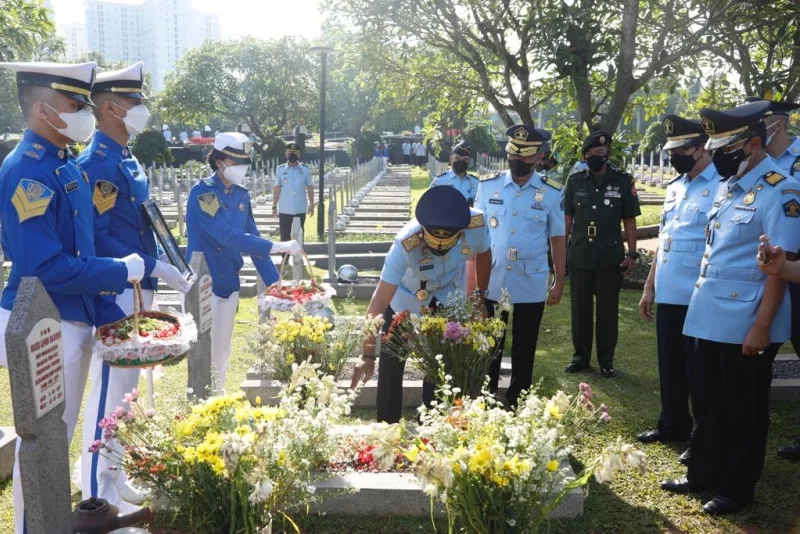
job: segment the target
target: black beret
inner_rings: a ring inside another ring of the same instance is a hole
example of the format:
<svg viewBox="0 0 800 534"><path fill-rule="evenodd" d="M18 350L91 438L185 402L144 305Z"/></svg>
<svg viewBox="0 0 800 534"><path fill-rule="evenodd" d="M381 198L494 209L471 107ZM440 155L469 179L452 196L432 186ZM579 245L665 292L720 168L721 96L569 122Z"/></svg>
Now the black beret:
<svg viewBox="0 0 800 534"><path fill-rule="evenodd" d="M582 148L582 154L584 154L591 149L596 147L607 146L611 145L612 136L602 131L598 131L590 134L584 141Z"/></svg>

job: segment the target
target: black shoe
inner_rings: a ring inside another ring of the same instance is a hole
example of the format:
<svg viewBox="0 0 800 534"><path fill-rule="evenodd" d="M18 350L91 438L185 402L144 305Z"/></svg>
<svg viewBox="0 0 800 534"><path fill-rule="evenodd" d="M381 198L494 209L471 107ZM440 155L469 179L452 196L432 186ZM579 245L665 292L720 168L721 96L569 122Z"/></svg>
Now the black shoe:
<svg viewBox="0 0 800 534"><path fill-rule="evenodd" d="M590 368L590 364L576 361L574 361L566 366L565 371L568 373L576 373L584 370Z"/></svg>
<svg viewBox="0 0 800 534"><path fill-rule="evenodd" d="M687 477L682 477L675 479L669 479L661 481L661 488L667 491L678 494L687 494L690 492L702 491L707 488L690 482Z"/></svg>
<svg viewBox="0 0 800 534"><path fill-rule="evenodd" d="M669 440L668 436L667 436L658 429L651 429L638 434L637 438L639 442L644 443L664 442Z"/></svg>
<svg viewBox="0 0 800 534"><path fill-rule="evenodd" d="M704 504L703 509L705 512L711 515L726 515L738 513L753 502L752 498L743 500L720 496L715 496L713 499Z"/></svg>
<svg viewBox="0 0 800 534"><path fill-rule="evenodd" d="M682 465L688 466L691 459L691 448L689 447L679 456L679 460Z"/></svg>
<svg viewBox="0 0 800 534"><path fill-rule="evenodd" d="M792 445L783 447L778 449L777 452L778 456L786 460L793 462L800 462L800 439Z"/></svg>
<svg viewBox="0 0 800 534"><path fill-rule="evenodd" d="M608 378L612 378L616 376L616 370L612 367L601 367L600 372L602 377Z"/></svg>

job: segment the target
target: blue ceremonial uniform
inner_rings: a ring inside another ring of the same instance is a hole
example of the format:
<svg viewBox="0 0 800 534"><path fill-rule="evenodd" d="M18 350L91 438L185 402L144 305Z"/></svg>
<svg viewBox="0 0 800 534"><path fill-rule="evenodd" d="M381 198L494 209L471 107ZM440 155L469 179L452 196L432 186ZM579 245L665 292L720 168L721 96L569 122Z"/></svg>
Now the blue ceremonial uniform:
<svg viewBox="0 0 800 534"><path fill-rule="evenodd" d="M456 246L443 256L438 256L431 254L422 237L422 227L416 219L410 221L397 235L387 255L381 274L381 280L399 287L389 306L396 311L408 310L417 314L422 306L429 306L434 297L440 302L445 302L448 295L460 287L464 274L467 259L475 252L480 253L488 251L490 246L489 232L483 213L475 209L471 209L471 220L469 228L465 229Z"/></svg>
<svg viewBox="0 0 800 534"><path fill-rule="evenodd" d="M253 217L249 192L244 188L231 184L227 189L216 174L197 183L190 192L187 209L187 228L189 236L186 257L188 261L194 251L204 252L211 274L214 294L225 299L240 288L239 272L243 265L242 253L248 253L267 287L279 279L279 275L269 256L272 246L272 241L261 238Z"/></svg>
<svg viewBox="0 0 800 534"><path fill-rule="evenodd" d="M144 170L128 148L122 146L101 131L97 131L92 141L76 160L89 177L92 188L95 218L94 232L97 256L121 258L134 253L139 254L145 262L145 276L141 282L142 289L157 290L157 279L150 276L160 255L160 248L141 205L150 198L150 184Z"/></svg>
<svg viewBox="0 0 800 534"><path fill-rule="evenodd" d="M127 269L124 263L117 259L95 257L95 249L92 192L88 177L80 168L66 149L60 149L31 130L26 130L22 140L7 157L0 168L0 212L2 219L2 246L6 256L13 264L0 304L6 310L12 309L21 277L34 276L39 278L56 306L63 321L75 321L92 325L96 324L95 295L107 292L123 292L127 283Z"/></svg>
<svg viewBox="0 0 800 534"><path fill-rule="evenodd" d="M659 243L655 284L655 302L659 304L671 304L688 306L697 280L705 246L705 230L720 179L714 164L710 163L695 179L689 179L687 175L678 176L669 183L663 208L659 234Z"/></svg>
<svg viewBox="0 0 800 534"><path fill-rule="evenodd" d="M430 187L443 186L448 186L453 187L459 191L467 200L470 206L474 206L478 189L479 179L471 174L467 173L464 178L459 177L454 171L450 170L435 177L431 182Z"/></svg>
<svg viewBox="0 0 800 534"><path fill-rule="evenodd" d="M549 274L548 255L548 238L565 236L565 220L561 202L562 196L561 184L534 172L526 184L521 187L514 182L509 170L490 179L481 181L477 193L477 207L486 213L492 245L492 271L487 296L490 300L499 301L503 287L508 290L512 303L544 302L547 294Z"/></svg>
<svg viewBox="0 0 800 534"><path fill-rule="evenodd" d="M292 215L307 214L308 208L307 187L313 186L313 179L309 167L301 163L295 166L291 166L285 163L278 167L276 175L276 186L281 187L278 208L279 213Z"/></svg>
<svg viewBox="0 0 800 534"><path fill-rule="evenodd" d="M685 335L718 342L741 345L753 324L762 299L766 277L758 268L754 251L760 235L769 235L772 243L790 251L800 249L800 195L793 180L787 178L777 167L772 159L768 157L741 178L732 178L721 182L714 205L708 215L709 220L704 259L690 303L684 330ZM789 339L790 331L789 299L785 297L773 321L770 336L771 343L782 343ZM725 321L709 321L714 318L725 317Z"/></svg>
<svg viewBox="0 0 800 534"><path fill-rule="evenodd" d="M791 144L781 156L775 158L776 164L783 173L800 181L800 137L796 137Z"/></svg>

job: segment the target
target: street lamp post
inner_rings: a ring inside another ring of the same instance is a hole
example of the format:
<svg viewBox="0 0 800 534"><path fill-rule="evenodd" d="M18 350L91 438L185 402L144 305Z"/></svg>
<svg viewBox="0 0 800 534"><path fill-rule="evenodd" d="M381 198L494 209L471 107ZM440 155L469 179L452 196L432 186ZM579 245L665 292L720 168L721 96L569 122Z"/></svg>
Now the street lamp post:
<svg viewBox="0 0 800 534"><path fill-rule="evenodd" d="M319 188L318 211L318 236L321 241L324 237L325 225L325 219L324 195L325 189L324 179L325 167L325 151L326 103L327 58L328 54L334 50L330 47L321 46L311 48L312 52L319 55L321 59L320 102L320 122L319 145Z"/></svg>

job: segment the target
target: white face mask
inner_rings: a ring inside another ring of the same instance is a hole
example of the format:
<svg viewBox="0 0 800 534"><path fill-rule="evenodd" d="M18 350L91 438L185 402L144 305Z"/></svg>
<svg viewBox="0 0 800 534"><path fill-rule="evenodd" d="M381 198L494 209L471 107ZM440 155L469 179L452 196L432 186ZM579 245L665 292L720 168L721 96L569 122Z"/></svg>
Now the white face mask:
<svg viewBox="0 0 800 534"><path fill-rule="evenodd" d="M249 168L249 165L244 164L242 165L236 165L224 168L223 172L225 179L238 186L243 186L244 182L246 178L246 174Z"/></svg>
<svg viewBox="0 0 800 534"><path fill-rule="evenodd" d="M767 132L771 127L774 131L773 130L772 134L768 135L766 139L765 146L768 146L777 132L778 121L777 123L776 121L773 125L767 128Z"/></svg>
<svg viewBox="0 0 800 534"><path fill-rule="evenodd" d="M73 113L59 113L47 103L43 103L48 107L66 124L66 128L57 128L48 121L45 121L62 135L76 142L84 142L93 134L95 127L95 118L91 111L88 107Z"/></svg>
<svg viewBox="0 0 800 534"><path fill-rule="evenodd" d="M141 104L135 106L129 110L113 102L111 104L126 110L127 113L125 117L121 119L125 125L128 133L134 135L140 134L145 129L150 117L149 111L145 105Z"/></svg>

